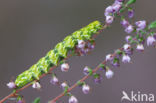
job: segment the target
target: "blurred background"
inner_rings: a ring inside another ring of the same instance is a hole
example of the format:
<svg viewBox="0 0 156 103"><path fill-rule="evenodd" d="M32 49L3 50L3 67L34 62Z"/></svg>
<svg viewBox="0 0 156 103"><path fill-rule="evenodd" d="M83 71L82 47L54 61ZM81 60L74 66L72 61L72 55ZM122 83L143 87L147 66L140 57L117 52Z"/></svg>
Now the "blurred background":
<svg viewBox="0 0 156 103"><path fill-rule="evenodd" d="M0 0L0 99L7 95L11 92L6 85L10 80L15 80L16 76L28 68L35 63L42 57L59 42L66 36L95 20L99 20L104 23L104 15L103 17L104 10L107 6L112 4L114 0ZM101 73L103 77L102 83L99 85L94 84L92 78L87 79L87 82L92 88L91 94L85 95L82 93L80 88L75 88L72 92L78 99L80 103L121 103L122 92L123 90L129 93L133 90L137 93L139 91L147 94L152 93L156 95L156 74L156 49L152 47L145 47L145 51L142 53L135 52L132 58L132 63L128 64L124 64L122 63L120 68L112 68L115 73L114 78L107 80L104 75L104 73ZM120 24L120 20L118 17L112 25L111 29L104 30L96 39L96 46L94 51L90 55L82 57L73 57L68 60L68 62L70 65L70 71L66 73L62 73L59 66L55 71L60 81L67 81L71 85L84 76L82 72L84 67L88 66L92 68L96 67L105 57L108 53L112 53L116 49L121 47L125 42L124 38L127 35L124 31ZM61 93L62 91L59 87L49 84L50 76L41 79L42 90L38 91L30 87L19 93L24 95L27 103L31 103L35 97L41 97L41 103L47 103L47 101L52 99ZM134 6L135 10L135 16L132 21L142 20L146 20L149 22L156 20L156 12L155 14L156 6L156 0L137 0L137 2ZM68 103L68 97L62 97L58 103Z"/></svg>

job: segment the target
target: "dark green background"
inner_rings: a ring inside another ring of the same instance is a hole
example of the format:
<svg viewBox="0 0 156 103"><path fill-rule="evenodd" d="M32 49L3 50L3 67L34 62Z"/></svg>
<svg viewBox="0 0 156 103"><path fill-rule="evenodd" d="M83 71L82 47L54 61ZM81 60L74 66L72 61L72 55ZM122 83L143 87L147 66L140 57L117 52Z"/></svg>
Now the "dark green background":
<svg viewBox="0 0 156 103"><path fill-rule="evenodd" d="M99 20L103 22L104 18L103 14L105 8L113 3L113 0L0 0L0 98L4 97L12 91L5 86L11 79L15 80L16 76L28 68L35 63L42 57L59 42L66 36L78 29L86 25L95 20ZM112 68L115 72L114 78L107 80L104 75L104 73L101 73L104 78L101 85L95 85L91 78L88 79L87 82L92 88L92 92L88 95L84 95L79 88L74 89L72 92L78 99L80 103L119 103L122 95L122 91L125 90L128 94L132 89L136 92L139 91L142 93L152 93L156 95L156 74L156 48L145 46L145 53L140 53L136 52L132 57L132 64L122 64L120 68ZM81 78L83 77L83 69L86 65L92 68L96 67L105 57L108 53L112 53L116 49L120 47L125 43L124 39L127 34L124 31L120 24L119 18L116 18L116 21L113 23L111 28L103 31L96 39L96 47L94 51L90 55L83 57L73 57L69 59L69 63L71 67L70 71L68 73L64 73L60 72L60 68L57 68L55 71L61 81L68 81L71 85ZM42 90L40 91L30 88L25 89L21 94L24 94L27 103L31 103L34 98L40 96L42 101L40 103L45 103L56 96L63 91L58 87L49 84L50 76L41 80ZM135 17L132 21L142 20L146 20L149 22L156 20L156 0L137 0L137 3L134 5L136 13ZM60 102L68 103L68 97L63 97Z"/></svg>

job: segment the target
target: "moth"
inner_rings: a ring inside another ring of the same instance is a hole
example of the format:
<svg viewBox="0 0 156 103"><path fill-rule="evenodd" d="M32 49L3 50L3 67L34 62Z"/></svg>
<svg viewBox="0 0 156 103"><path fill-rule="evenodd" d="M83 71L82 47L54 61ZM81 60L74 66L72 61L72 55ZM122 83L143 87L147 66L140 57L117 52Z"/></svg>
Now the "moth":
<svg viewBox="0 0 156 103"><path fill-rule="evenodd" d="M33 81L34 80L39 80L41 75L48 72L51 67L54 66L58 66L61 61L65 58L66 58L69 51L73 49L77 44L79 39L80 40L90 40L93 35L94 34L95 34L100 30L102 29L102 25L99 21L95 21L84 27L79 30L76 31L64 38L64 40L56 45L54 48L54 49L51 50L35 64L30 67L29 69L18 75L15 81L16 86L19 88L20 88Z"/></svg>

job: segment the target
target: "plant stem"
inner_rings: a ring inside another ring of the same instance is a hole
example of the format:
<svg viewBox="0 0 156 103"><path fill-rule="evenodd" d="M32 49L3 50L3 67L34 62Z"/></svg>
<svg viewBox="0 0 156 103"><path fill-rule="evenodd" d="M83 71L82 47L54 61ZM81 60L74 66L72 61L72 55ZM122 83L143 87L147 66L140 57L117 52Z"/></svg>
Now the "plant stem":
<svg viewBox="0 0 156 103"><path fill-rule="evenodd" d="M10 93L8 96L4 97L1 101L0 99L0 103L2 103L8 99L8 98L12 97L16 97L16 94L21 91L31 86L32 84L32 82L28 84L21 88L16 90L17 91ZM57 66L53 66L49 71L49 72L40 76L40 79L52 72ZM106 24L105 24L101 30L99 30L100 31L96 34L92 36L94 37L91 38L96 38L97 35L102 32L102 29L103 30L109 26ZM70 54L67 58L63 59L65 60L71 57L73 55ZM39 80L35 80L33 82L37 81Z"/></svg>
<svg viewBox="0 0 156 103"><path fill-rule="evenodd" d="M53 99L49 102L47 103L57 103L55 102L61 98L61 97L65 96L65 94L67 93L63 92L62 93ZM74 85L70 87L67 91L69 94L70 91L78 86L78 83L75 83ZM91 76L89 75L84 76L82 79L78 80L81 82L83 82ZM93 68L93 73L95 73L99 70L100 66L101 65L98 65L94 70ZM104 61L99 64L105 64L106 64L107 61L105 59ZM116 55L116 53L112 54L112 57L115 57ZM124 48L120 48L121 52L123 49Z"/></svg>

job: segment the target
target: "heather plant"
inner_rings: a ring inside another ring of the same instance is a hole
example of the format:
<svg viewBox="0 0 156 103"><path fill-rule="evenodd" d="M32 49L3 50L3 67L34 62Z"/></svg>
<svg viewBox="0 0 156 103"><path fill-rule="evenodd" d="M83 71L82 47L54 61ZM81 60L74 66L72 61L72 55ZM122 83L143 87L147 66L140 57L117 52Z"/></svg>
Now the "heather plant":
<svg viewBox="0 0 156 103"><path fill-rule="evenodd" d="M25 103L24 96L20 95L20 91L31 86L35 89L40 89L41 87L40 79L47 75L51 75L50 83L53 85L58 86L64 91L55 98L49 101L48 103L57 103L57 100L64 96L69 96L69 103L78 103L78 100L75 95L70 92L75 88L80 87L85 95L90 92L91 88L85 80L90 77L93 77L95 83L100 84L102 77L97 71L105 72L103 73L107 79L111 79L113 77L114 73L112 69L115 67L120 67L120 62L126 63L130 63L132 61L131 58L135 49L138 52L143 52L145 44L147 44L147 46L151 46L156 47L156 33L151 30L156 27L156 21L149 23L145 20L140 20L133 23L129 22L129 18L130 19L134 17L134 10L131 5L137 1L135 0L116 0L113 4L107 7L104 12L105 19L105 23L103 24L99 21L95 21L84 27L74 32L68 36L59 43L35 64L29 68L29 69L18 75L15 81L11 81L6 85L11 89L13 89L13 92L1 100L0 103L2 103L7 100L13 98L19 103ZM60 81L56 74L52 71L59 66L62 72L68 72L70 69L70 65L67 60L72 56L86 56L91 53L95 46L95 40L98 34L99 34L105 29L110 28L110 26L116 18L122 19L120 23L124 30L126 34L128 34L125 38L125 43L121 47L117 49L113 52L108 54L105 58L98 66L93 69L88 66L84 67L83 71L84 77L79 80L71 86L65 81ZM40 98L36 98L33 103L40 103ZM127 12L127 16L123 15L123 12Z"/></svg>

